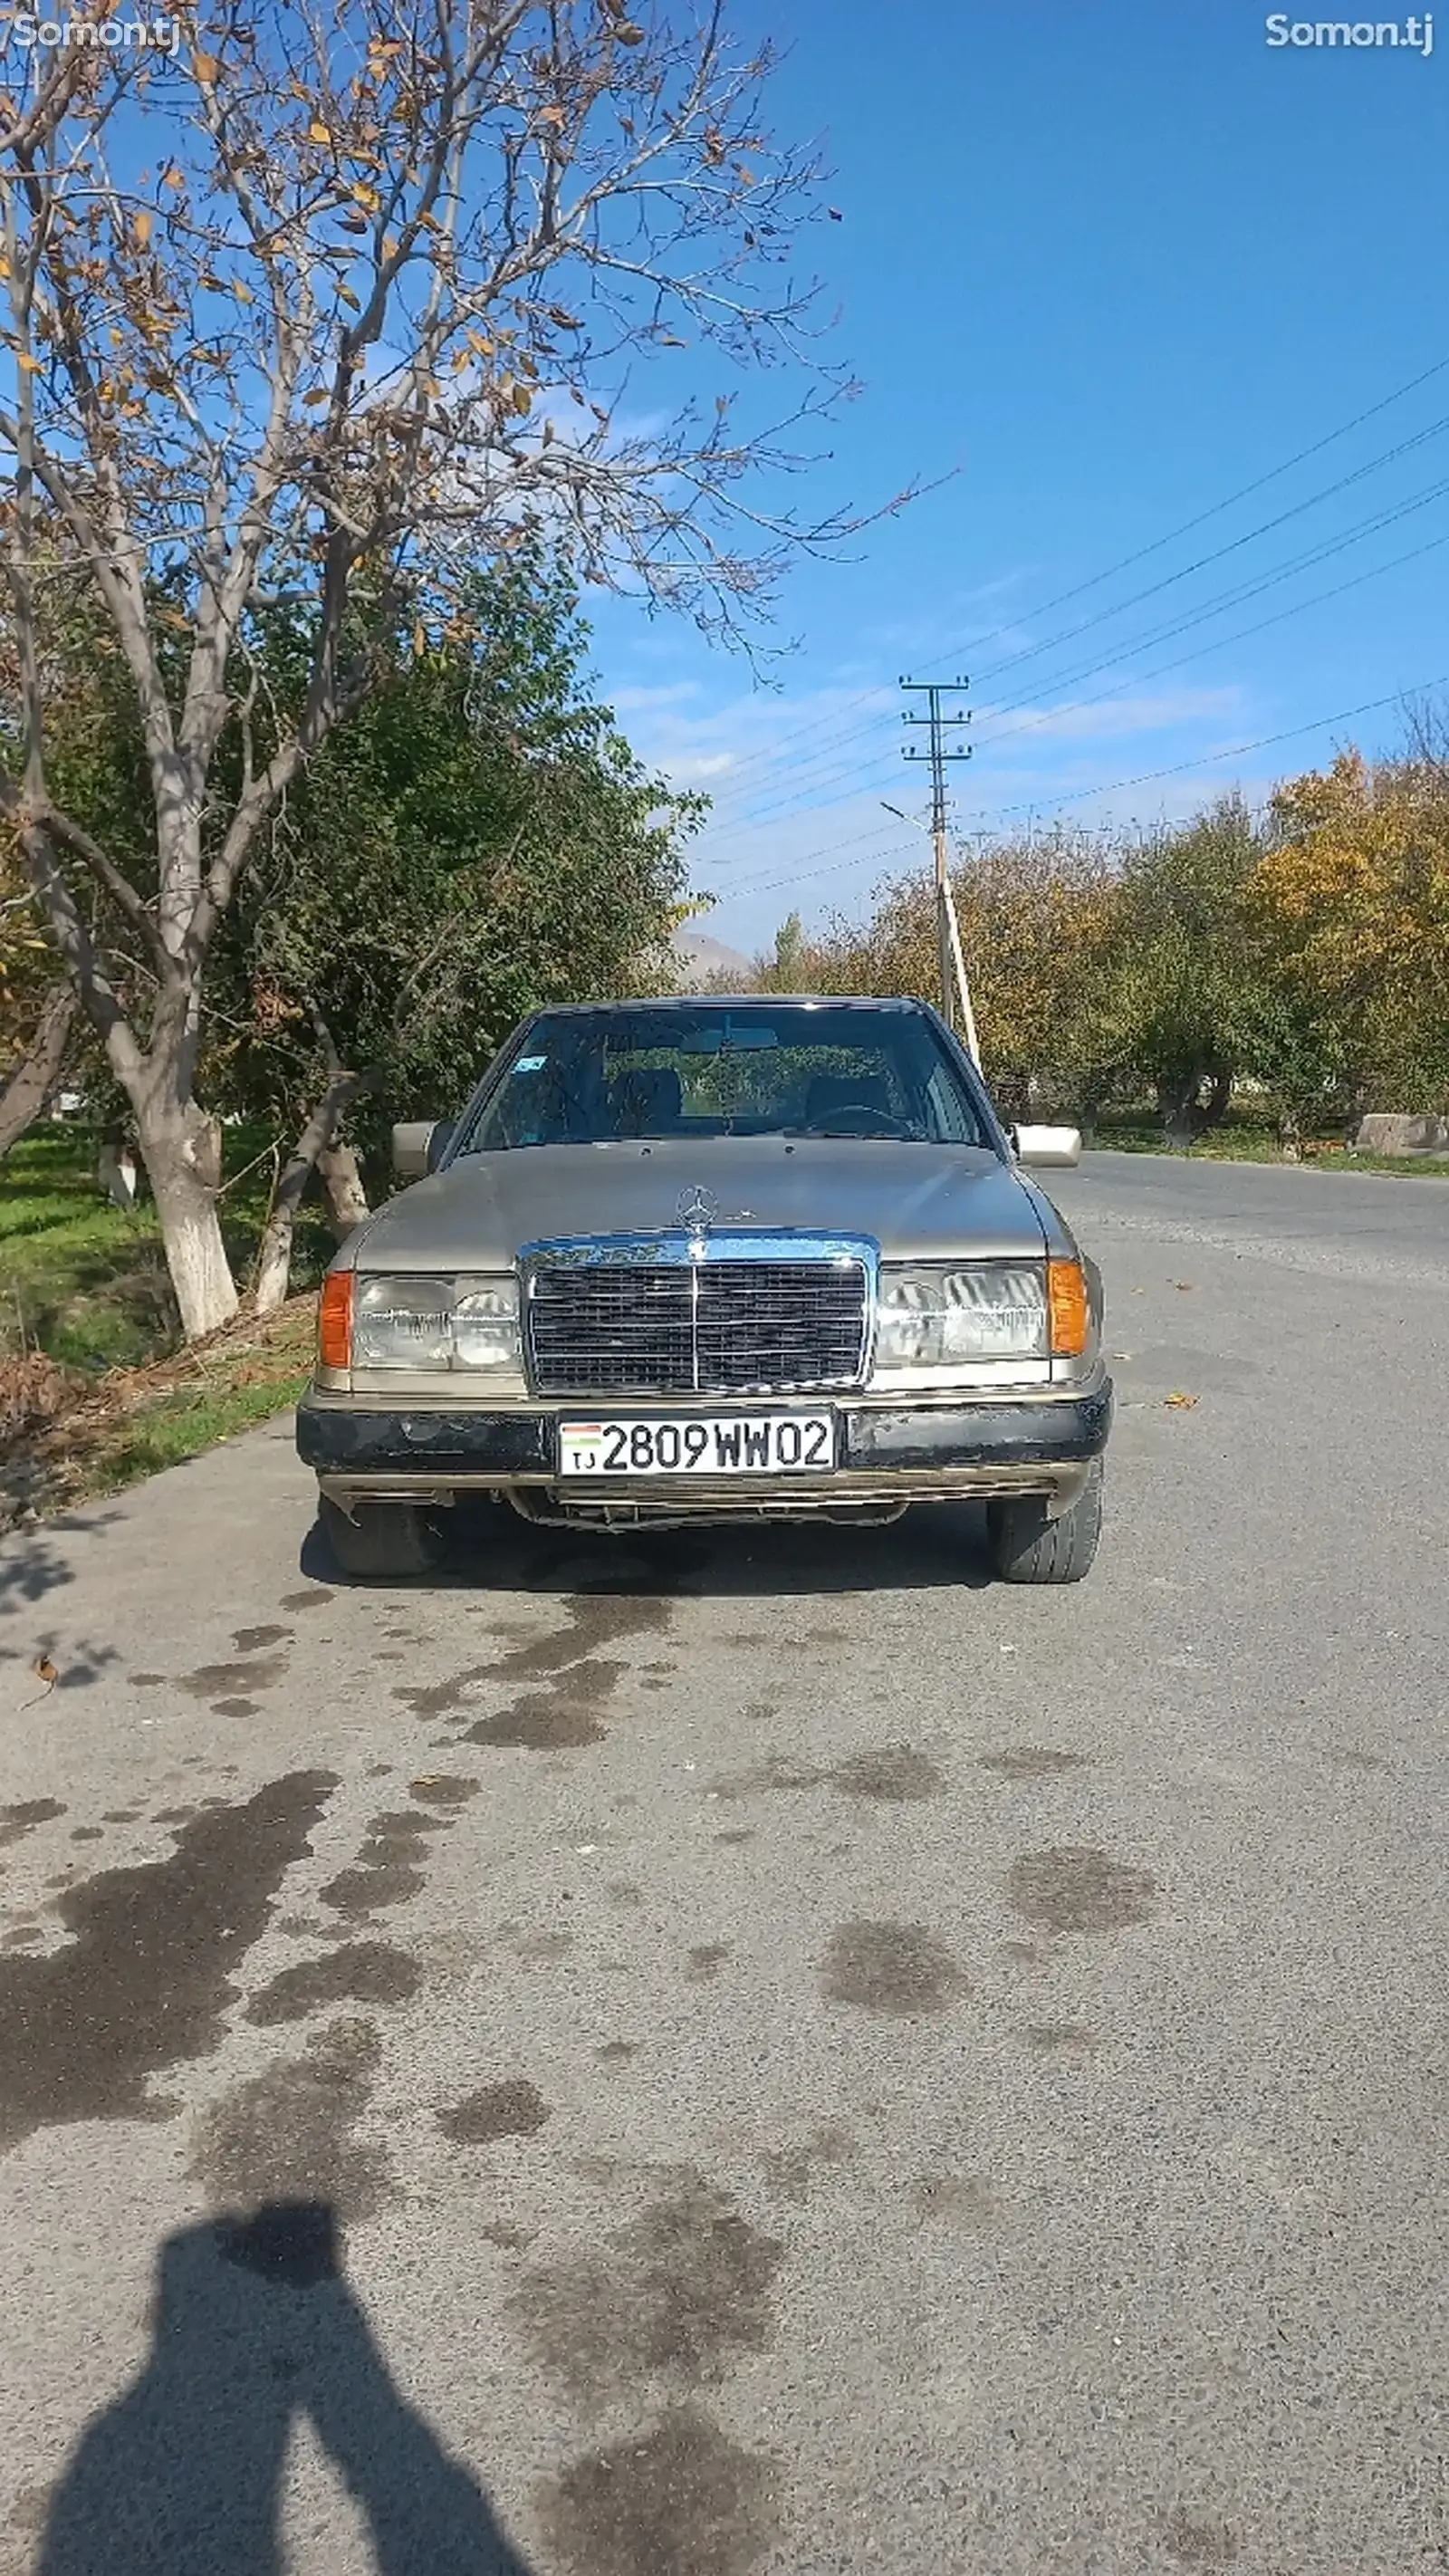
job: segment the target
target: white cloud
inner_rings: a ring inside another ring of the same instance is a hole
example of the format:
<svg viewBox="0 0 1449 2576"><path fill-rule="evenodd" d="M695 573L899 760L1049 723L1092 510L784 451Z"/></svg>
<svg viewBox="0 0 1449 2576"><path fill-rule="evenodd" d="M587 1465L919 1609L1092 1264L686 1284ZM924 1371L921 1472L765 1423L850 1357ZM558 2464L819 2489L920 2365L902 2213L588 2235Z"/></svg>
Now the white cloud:
<svg viewBox="0 0 1449 2576"><path fill-rule="evenodd" d="M1241 717L1245 693L1232 684L1219 688L1116 695L1099 700L1071 701L1042 706L1004 706L998 711L987 702L976 711L985 747L988 730L999 728L999 740L1114 740L1204 720Z"/></svg>

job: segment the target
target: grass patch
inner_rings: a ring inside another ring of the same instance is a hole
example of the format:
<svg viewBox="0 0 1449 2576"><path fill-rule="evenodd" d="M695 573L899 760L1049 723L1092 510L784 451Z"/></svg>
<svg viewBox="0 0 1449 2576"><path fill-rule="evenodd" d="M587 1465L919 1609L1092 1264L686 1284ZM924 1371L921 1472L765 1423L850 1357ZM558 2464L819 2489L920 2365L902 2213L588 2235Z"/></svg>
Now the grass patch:
<svg viewBox="0 0 1449 2576"><path fill-rule="evenodd" d="M113 1370L94 1381L39 1354L0 1365L0 1524L48 1513L121 1488L198 1454L296 1401L310 1375L316 1296L306 1292L263 1321L243 1319L201 1343L136 1370Z"/></svg>
<svg viewBox="0 0 1449 2576"><path fill-rule="evenodd" d="M1098 1119L1093 1145L1102 1149L1171 1156L1182 1159L1268 1163L1283 1167L1286 1162L1275 1131L1244 1113L1230 1111L1220 1124L1186 1149L1169 1146L1159 1121L1144 1111L1106 1112ZM1449 1156L1393 1157L1348 1150L1336 1136L1305 1137L1302 1147L1302 1167L1318 1170L1375 1173L1396 1178L1449 1177Z"/></svg>
<svg viewBox="0 0 1449 2576"><path fill-rule="evenodd" d="M32 1131L0 1163L0 1353L39 1349L64 1366L98 1376L111 1368L137 1368L170 1354L180 1345L179 1323L154 1210L146 1197L131 1211L115 1208L94 1181L100 1138L93 1130L68 1123ZM223 1230L235 1277L245 1280L264 1223L271 1187L270 1161L255 1163L267 1140L247 1127L224 1130ZM297 1218L292 1284L299 1289L316 1286L332 1253L333 1239L320 1208L306 1206Z"/></svg>
<svg viewBox="0 0 1449 2576"><path fill-rule="evenodd" d="M239 1353L230 1365L220 1360L208 1385L168 1388L141 1398L102 1427L86 1461L85 1485L88 1493L108 1493L195 1456L297 1401L310 1376L313 1300L301 1299L292 1329L280 1328L261 1363L255 1351Z"/></svg>
<svg viewBox="0 0 1449 2576"><path fill-rule="evenodd" d="M0 1164L0 1527L24 1513L52 1510L128 1484L196 1454L295 1401L309 1375L316 1285L332 1254L333 1237L320 1208L304 1208L297 1227L293 1279L301 1293L264 1325L245 1319L202 1344L184 1348L154 1210L147 1199L128 1212L103 1197L94 1179L100 1139L94 1131L67 1123L32 1131ZM239 1127L224 1132L223 1229L235 1276L244 1282L265 1219L271 1184L271 1159L255 1164L266 1140Z"/></svg>

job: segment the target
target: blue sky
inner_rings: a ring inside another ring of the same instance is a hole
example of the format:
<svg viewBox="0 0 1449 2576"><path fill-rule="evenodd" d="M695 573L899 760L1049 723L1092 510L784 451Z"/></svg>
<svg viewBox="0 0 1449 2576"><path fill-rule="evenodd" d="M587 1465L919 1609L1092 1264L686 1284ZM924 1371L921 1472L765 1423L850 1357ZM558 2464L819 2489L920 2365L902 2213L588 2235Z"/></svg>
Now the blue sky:
<svg viewBox="0 0 1449 2576"><path fill-rule="evenodd" d="M1386 748L1401 732L1400 693L1449 673L1449 366L1225 511L1215 507L1449 358L1449 6L1432 50L1269 47L1265 9L1227 0L952 0L886 14L875 0L790 0L789 56L772 90L775 129L823 139L841 216L815 243L844 357L865 384L797 498L805 508L879 503L910 480L951 479L853 542L848 562L798 565L784 589L773 641L791 648L761 687L742 663L682 628L610 602L595 619L599 674L640 752L718 800L694 873L720 900L706 928L737 947L764 945L793 903L810 919L865 909L872 885L926 847L880 800L923 813L922 781L901 762L897 677L972 674L976 755L953 779L957 825L966 836L1007 821L1175 816L1234 781L1254 795L1348 739ZM1054 609L1049 603L1149 546L1150 557ZM1383 698L1381 711L1313 732L1294 729ZM1226 760L1208 757L1293 729L1294 738ZM1173 544L1157 542L1206 511L1215 515Z"/></svg>

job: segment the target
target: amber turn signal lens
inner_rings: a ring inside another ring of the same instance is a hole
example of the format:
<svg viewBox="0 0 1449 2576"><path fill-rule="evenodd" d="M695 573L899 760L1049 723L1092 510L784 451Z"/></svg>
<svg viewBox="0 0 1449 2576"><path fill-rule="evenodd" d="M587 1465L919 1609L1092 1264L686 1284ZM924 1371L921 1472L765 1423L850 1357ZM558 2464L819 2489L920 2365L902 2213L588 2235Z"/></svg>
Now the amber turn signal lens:
<svg viewBox="0 0 1449 2576"><path fill-rule="evenodd" d="M324 1281L319 1310L318 1350L321 1366L344 1371L350 1367L353 1288L353 1273L349 1270L329 1273Z"/></svg>
<svg viewBox="0 0 1449 2576"><path fill-rule="evenodd" d="M1053 1260L1048 1262L1048 1300L1050 1331L1050 1350L1053 1357L1078 1357L1087 1347L1090 1320L1086 1280L1082 1265L1077 1261Z"/></svg>

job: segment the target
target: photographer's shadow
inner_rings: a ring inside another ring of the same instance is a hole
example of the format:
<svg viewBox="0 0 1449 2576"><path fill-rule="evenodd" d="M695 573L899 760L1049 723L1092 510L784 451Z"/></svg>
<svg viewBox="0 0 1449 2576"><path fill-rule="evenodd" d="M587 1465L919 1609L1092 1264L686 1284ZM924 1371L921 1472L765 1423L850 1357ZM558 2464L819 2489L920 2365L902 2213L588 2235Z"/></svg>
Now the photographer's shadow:
<svg viewBox="0 0 1449 2576"><path fill-rule="evenodd" d="M400 2395L338 2263L334 2213L323 2204L275 2204L248 2218L191 2227L166 2240L159 2259L153 2349L134 2386L90 2425L54 2493L38 2576L282 2576L280 2497L289 2435L299 2415L308 2419L369 2526L376 2576L531 2576L526 2563L506 2540L479 2486Z"/></svg>

